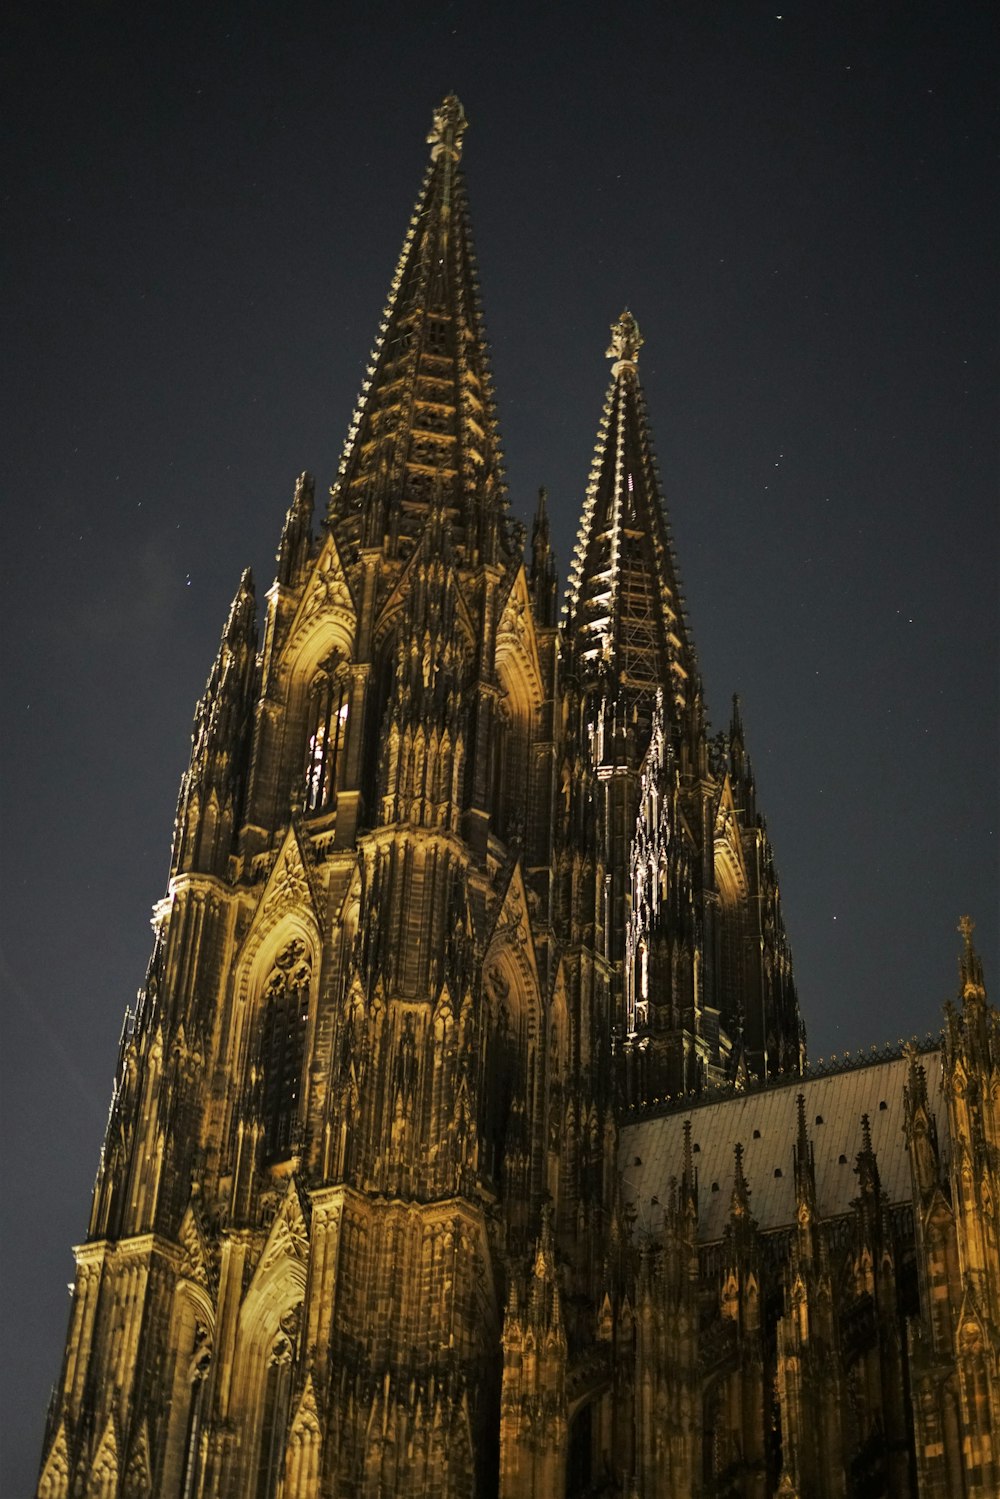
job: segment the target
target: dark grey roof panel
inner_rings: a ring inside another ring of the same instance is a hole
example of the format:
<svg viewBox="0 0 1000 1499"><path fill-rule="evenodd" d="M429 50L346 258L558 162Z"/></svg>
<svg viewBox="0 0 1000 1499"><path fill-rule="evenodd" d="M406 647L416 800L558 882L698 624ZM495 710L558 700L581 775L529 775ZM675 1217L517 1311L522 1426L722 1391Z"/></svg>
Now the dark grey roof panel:
<svg viewBox="0 0 1000 1499"><path fill-rule="evenodd" d="M727 1221L733 1181L733 1147L738 1141L744 1148L743 1166L751 1191L751 1210L761 1230L790 1226L795 1216L793 1153L797 1121L796 1098L800 1092L805 1095L808 1132L814 1151L819 1213L826 1219L847 1213L857 1193L856 1158L861 1146L861 1115L868 1113L881 1182L891 1204L907 1202L911 1196L910 1169L904 1131L904 1091L908 1075L908 1060L903 1058L742 1095L713 1104L637 1122L622 1129L619 1162L626 1202L637 1207L636 1231L659 1232L671 1178L681 1174L684 1122L691 1119L699 1193L699 1242L712 1243L722 1238ZM929 1051L920 1057L927 1076L928 1103L936 1116L942 1153L947 1149L947 1113L941 1092L941 1051Z"/></svg>

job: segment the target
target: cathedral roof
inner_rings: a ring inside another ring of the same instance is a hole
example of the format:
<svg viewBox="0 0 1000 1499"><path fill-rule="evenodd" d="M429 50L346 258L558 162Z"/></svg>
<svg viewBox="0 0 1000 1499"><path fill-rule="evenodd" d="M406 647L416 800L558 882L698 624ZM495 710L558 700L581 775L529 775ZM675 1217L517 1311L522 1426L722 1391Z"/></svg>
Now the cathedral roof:
<svg viewBox="0 0 1000 1499"><path fill-rule="evenodd" d="M904 1095L909 1069L908 1057L902 1057L816 1078L793 1078L789 1082L627 1125L621 1132L619 1162L625 1200L635 1205L637 1231L660 1232L671 1177L680 1178L683 1165L685 1123L691 1121L693 1159L698 1173L698 1239L706 1245L722 1239L729 1216L735 1144L742 1144L742 1169L750 1188L750 1211L763 1232L792 1226L796 1210L793 1150L798 1132L797 1096L805 1097L805 1122L814 1153L818 1213L827 1220L846 1214L860 1191L855 1166L863 1143L862 1115L867 1114L881 1185L891 1205L913 1201L910 1168L904 1129ZM926 1075L929 1110L936 1114L941 1148L947 1150L947 1113L942 1092L939 1049L920 1056Z"/></svg>
<svg viewBox="0 0 1000 1499"><path fill-rule="evenodd" d="M607 671L626 689L653 700L657 687L663 687L671 718L685 705L696 668L693 648L689 640L666 513L654 455L648 417L638 372L638 354L643 341L635 319L627 309L613 326L608 356L614 360L565 601L564 623L575 668L585 678Z"/></svg>
<svg viewBox="0 0 1000 1499"><path fill-rule="evenodd" d="M434 113L430 159L404 240L374 348L331 495L330 520L348 544L382 547L388 537L390 550L405 559L431 508L444 493L456 545L468 561L505 543L506 490L465 186L459 162L467 121L460 101L451 94Z"/></svg>

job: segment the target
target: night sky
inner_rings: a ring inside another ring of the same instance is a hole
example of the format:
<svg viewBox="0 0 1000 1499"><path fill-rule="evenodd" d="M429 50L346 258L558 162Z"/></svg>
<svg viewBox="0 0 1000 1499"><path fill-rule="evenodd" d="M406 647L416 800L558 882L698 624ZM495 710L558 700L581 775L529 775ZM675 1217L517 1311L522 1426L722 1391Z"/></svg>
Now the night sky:
<svg viewBox="0 0 1000 1499"><path fill-rule="evenodd" d="M151 905L164 891L177 786L187 758L191 720L241 568L251 563L263 594L295 475L306 467L330 485L424 163L432 106L454 88L471 119L464 155L515 515L529 522L538 484L548 486L564 578L608 374L608 325L628 303L646 336L640 363L710 710L720 727L738 690L778 866L812 1057L935 1029L956 984L957 916L972 913L994 998L1000 990L997 938L996 124L989 5L976 3L717 3L497 5L83 3L76 4L7 6L5 189L2 975L4 995L3 1499L27 1493L35 1477L49 1386L59 1374L74 1243L83 1238L124 1010L144 977Z"/></svg>

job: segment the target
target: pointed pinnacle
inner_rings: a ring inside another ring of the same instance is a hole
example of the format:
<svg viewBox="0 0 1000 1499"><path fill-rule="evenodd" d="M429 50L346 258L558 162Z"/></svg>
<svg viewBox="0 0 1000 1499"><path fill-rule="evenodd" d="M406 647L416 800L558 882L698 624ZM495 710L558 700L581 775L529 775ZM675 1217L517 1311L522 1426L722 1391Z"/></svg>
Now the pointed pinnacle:
<svg viewBox="0 0 1000 1499"><path fill-rule="evenodd" d="M292 507L297 510L308 510L311 516L314 500L314 478L308 471L302 471L297 478L295 483Z"/></svg>
<svg viewBox="0 0 1000 1499"><path fill-rule="evenodd" d="M537 1242L536 1256L534 1270L534 1274L539 1278L551 1274L554 1269L554 1252L552 1234L552 1210L550 1202L546 1201L542 1204L540 1233Z"/></svg>
<svg viewBox="0 0 1000 1499"><path fill-rule="evenodd" d="M959 960L961 991L963 998L985 998L985 984L981 960L975 948L972 935L975 928L975 923L970 916L966 915L959 919L958 930L964 939L964 948Z"/></svg>
<svg viewBox="0 0 1000 1499"><path fill-rule="evenodd" d="M927 1104L926 1073L920 1061L920 1055L915 1044L911 1041L904 1046L903 1053L908 1065L906 1092L907 1104L911 1109L921 1104Z"/></svg>
<svg viewBox="0 0 1000 1499"><path fill-rule="evenodd" d="M436 162L442 154L446 154L453 162L458 162L461 155L463 136L468 124L463 107L456 95L450 93L434 111L432 127L427 137L427 141L431 146L431 160Z"/></svg>
<svg viewBox="0 0 1000 1499"><path fill-rule="evenodd" d="M692 1124L690 1118L683 1123L683 1149L682 1188L687 1195L693 1190L694 1176L693 1149L692 1144Z"/></svg>
<svg viewBox="0 0 1000 1499"><path fill-rule="evenodd" d="M680 1189L681 1207L684 1214L693 1213L697 1217L697 1178L693 1160L692 1129L691 1120L685 1120L683 1132L683 1162Z"/></svg>
<svg viewBox="0 0 1000 1499"><path fill-rule="evenodd" d="M731 1205L731 1212L734 1217L743 1217L749 1215L749 1189L743 1170L743 1148L741 1143L737 1142L734 1147L734 1181Z"/></svg>
<svg viewBox="0 0 1000 1499"><path fill-rule="evenodd" d="M242 573L239 585L231 604L224 632L224 639L230 641L246 627L255 614L256 605L255 590L252 569L248 566Z"/></svg>

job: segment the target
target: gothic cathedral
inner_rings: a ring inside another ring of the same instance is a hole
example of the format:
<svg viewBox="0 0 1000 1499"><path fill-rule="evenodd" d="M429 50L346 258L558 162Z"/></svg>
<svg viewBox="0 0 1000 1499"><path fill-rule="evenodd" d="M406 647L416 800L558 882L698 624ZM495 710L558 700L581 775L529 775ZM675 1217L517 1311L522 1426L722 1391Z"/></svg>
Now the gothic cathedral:
<svg viewBox="0 0 1000 1499"><path fill-rule="evenodd" d="M736 704L727 732L710 734L639 378L641 332L628 311L612 327L610 380L562 612L542 493L529 540L509 512L460 159L466 118L453 96L436 111L426 170L328 506L315 518L313 480L302 474L285 518L259 639L253 580L243 574L196 717L146 983L123 1028L115 1089L37 1488L38 1499L547 1499L600 1494L631 1499L996 1495L1000 1490L1000 1031L966 923L959 998L939 1040L825 1072L809 1069L772 854Z"/></svg>

